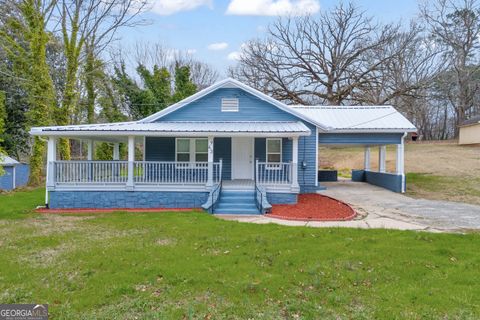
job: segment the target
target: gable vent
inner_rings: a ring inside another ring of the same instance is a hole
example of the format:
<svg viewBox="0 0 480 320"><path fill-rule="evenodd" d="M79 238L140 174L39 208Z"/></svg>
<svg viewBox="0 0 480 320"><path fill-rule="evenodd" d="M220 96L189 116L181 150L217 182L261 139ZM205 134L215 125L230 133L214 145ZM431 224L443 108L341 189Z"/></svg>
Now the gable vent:
<svg viewBox="0 0 480 320"><path fill-rule="evenodd" d="M238 112L239 108L239 99L237 98L222 98L221 105L221 111L224 112Z"/></svg>

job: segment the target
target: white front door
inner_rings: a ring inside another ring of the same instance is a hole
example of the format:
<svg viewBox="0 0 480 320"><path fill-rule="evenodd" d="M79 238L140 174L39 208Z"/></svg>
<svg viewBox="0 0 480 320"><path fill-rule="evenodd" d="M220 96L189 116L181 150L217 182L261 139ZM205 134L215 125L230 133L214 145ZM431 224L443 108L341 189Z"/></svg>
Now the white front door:
<svg viewBox="0 0 480 320"><path fill-rule="evenodd" d="M253 169L254 163L253 159L254 139L249 137L232 137L232 179L253 179Z"/></svg>

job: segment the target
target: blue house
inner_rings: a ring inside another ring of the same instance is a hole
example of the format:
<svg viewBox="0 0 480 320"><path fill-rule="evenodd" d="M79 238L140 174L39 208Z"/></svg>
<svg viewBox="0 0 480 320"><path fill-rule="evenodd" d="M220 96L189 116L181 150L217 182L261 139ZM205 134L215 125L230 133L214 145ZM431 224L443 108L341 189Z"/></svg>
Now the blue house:
<svg viewBox="0 0 480 320"><path fill-rule="evenodd" d="M318 180L318 152L320 144L337 145L365 145L365 169L354 173L356 179L379 184L400 192L404 191L405 183L403 164L403 143L406 133L417 129L393 108L388 106L362 107L288 106L234 79L225 79L159 112L139 121L115 123L31 128L31 135L48 137L46 201L50 208L183 208L202 207L210 212L227 213L265 213L274 204L296 203L298 193L310 193L323 189ZM80 161L57 161L56 156L56 140L61 137L86 140L88 148L87 159ZM97 161L93 159L95 141L113 143L113 159L109 161ZM385 147L388 143L397 145L397 169L395 173L385 173ZM374 172L369 169L370 146L379 146L380 171ZM128 159L120 159L119 143L128 145ZM143 150L139 156L135 154L138 149Z"/></svg>

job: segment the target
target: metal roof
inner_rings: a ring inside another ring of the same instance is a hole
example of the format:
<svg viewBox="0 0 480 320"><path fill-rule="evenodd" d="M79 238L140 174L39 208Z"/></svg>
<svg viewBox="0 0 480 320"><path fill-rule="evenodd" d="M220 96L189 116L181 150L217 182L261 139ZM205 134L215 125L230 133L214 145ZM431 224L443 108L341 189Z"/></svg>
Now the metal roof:
<svg viewBox="0 0 480 320"><path fill-rule="evenodd" d="M0 155L0 165L6 166L10 166L19 164L20 163L16 160L8 156L4 155Z"/></svg>
<svg viewBox="0 0 480 320"><path fill-rule="evenodd" d="M327 132L412 132L416 131L415 126L392 106L305 106L298 105L290 107L299 112L313 121L322 123L328 128Z"/></svg>
<svg viewBox="0 0 480 320"><path fill-rule="evenodd" d="M224 133L243 134L253 133L276 134L283 134L287 133L297 135L309 135L310 131L308 127L300 121L297 122L291 121L286 122L270 121L170 121L164 122L145 123L139 122L124 122L116 123L60 126L32 128L31 134L36 135L58 135L67 134L78 135L82 133L87 133L101 135L105 134L112 135L141 134L145 133L180 134L180 133L189 134L193 133L197 135L202 134Z"/></svg>

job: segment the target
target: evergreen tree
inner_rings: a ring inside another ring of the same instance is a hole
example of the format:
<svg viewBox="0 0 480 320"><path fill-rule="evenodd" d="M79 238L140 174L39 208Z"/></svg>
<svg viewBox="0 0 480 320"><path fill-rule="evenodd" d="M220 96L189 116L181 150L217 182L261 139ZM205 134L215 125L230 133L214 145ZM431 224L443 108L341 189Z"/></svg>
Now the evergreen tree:
<svg viewBox="0 0 480 320"><path fill-rule="evenodd" d="M175 70L175 92L173 96L172 102L177 102L193 94L197 91L197 86L191 81L190 66L182 66L176 63Z"/></svg>

